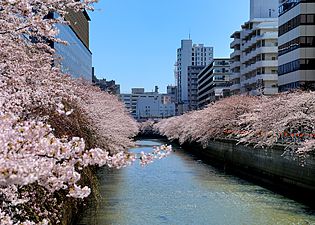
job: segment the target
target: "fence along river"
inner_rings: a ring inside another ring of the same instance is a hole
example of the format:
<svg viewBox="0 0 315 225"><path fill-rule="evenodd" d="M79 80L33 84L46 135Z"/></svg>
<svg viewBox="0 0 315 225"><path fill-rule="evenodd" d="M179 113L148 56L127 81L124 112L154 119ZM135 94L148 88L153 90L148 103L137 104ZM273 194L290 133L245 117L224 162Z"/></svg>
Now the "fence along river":
<svg viewBox="0 0 315 225"><path fill-rule="evenodd" d="M106 168L99 170L98 174L100 190L102 197L98 203L90 202L78 224L83 225L143 225L147 224L152 225L164 224L195 225L260 224L315 224L315 211L302 204L237 177L225 173L203 162L195 156L182 151L178 148L174 147L175 152L165 159L159 160L145 167L136 164L120 170L113 170ZM131 149L132 152L151 151L153 146L164 144L159 140L139 140L137 148Z"/></svg>

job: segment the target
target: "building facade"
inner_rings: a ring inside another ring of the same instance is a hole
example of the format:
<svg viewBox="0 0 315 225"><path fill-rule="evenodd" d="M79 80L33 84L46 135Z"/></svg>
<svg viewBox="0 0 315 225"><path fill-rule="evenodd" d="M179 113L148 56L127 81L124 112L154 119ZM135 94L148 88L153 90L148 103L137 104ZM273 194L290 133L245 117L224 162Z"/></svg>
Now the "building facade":
<svg viewBox="0 0 315 225"><path fill-rule="evenodd" d="M198 108L198 74L206 67L204 66L189 66L188 69L188 111L195 110L199 109Z"/></svg>
<svg viewBox="0 0 315 225"><path fill-rule="evenodd" d="M101 90L110 93L108 94L119 95L120 93L120 85L118 84L116 84L115 80L112 80L108 81L105 79L98 79L95 74L95 69L96 68L92 67L92 81L93 85L98 86Z"/></svg>
<svg viewBox="0 0 315 225"><path fill-rule="evenodd" d="M221 98L228 97L230 94L230 78L231 74L230 65L230 58L216 58L198 74L198 108L200 109L204 108L208 104L218 100Z"/></svg>
<svg viewBox="0 0 315 225"><path fill-rule="evenodd" d="M177 101L177 86L173 85L168 85L167 88L167 95L171 97L171 101L172 103L176 103Z"/></svg>
<svg viewBox="0 0 315 225"><path fill-rule="evenodd" d="M176 79L178 89L177 93L178 109L178 113L181 114L185 112L189 111L189 81L188 66L204 66L209 65L213 58L213 47L206 47L202 44L193 44L191 40L181 40L181 47L177 49L176 73Z"/></svg>
<svg viewBox="0 0 315 225"><path fill-rule="evenodd" d="M132 88L132 94L120 94L120 100L124 102L127 109L135 119L141 121L149 119L158 119L171 117L175 115L175 104L172 100L172 95L158 93L158 87L156 86L154 92L145 92L144 88Z"/></svg>
<svg viewBox="0 0 315 225"><path fill-rule="evenodd" d="M115 95L119 95L120 93L120 85L118 84L113 80L108 81L105 79L98 79L95 77L94 76L92 81L94 85L98 86L101 90L109 93L110 94Z"/></svg>
<svg viewBox="0 0 315 225"><path fill-rule="evenodd" d="M58 24L56 25L59 30L58 38L67 42L68 44L66 45L55 43L53 47L55 48L56 52L56 57L55 64L60 65L63 72L69 74L75 78L83 78L88 81L92 83L92 54L89 48L89 23L90 19L86 11L80 12L69 12L65 19L71 24L67 25ZM56 19L59 15L54 13L53 15Z"/></svg>
<svg viewBox="0 0 315 225"><path fill-rule="evenodd" d="M277 9L278 5L277 0L252 0L250 7L250 20L242 25L242 29L233 33L230 38L234 38L230 46L233 50L230 56L231 58L231 69L232 73L231 78L231 85L230 90L232 95L238 94L261 95L271 95L279 92L277 87L278 79L278 26Z"/></svg>
<svg viewBox="0 0 315 225"><path fill-rule="evenodd" d="M280 92L298 88L315 90L315 0L280 0L279 15L279 88Z"/></svg>
<svg viewBox="0 0 315 225"><path fill-rule="evenodd" d="M136 119L140 121L151 119L160 119L167 118L171 117L175 115L175 105L174 103L166 102L163 103L162 99L162 95L154 96L154 97L149 95L147 96L142 96L137 100L136 113Z"/></svg>

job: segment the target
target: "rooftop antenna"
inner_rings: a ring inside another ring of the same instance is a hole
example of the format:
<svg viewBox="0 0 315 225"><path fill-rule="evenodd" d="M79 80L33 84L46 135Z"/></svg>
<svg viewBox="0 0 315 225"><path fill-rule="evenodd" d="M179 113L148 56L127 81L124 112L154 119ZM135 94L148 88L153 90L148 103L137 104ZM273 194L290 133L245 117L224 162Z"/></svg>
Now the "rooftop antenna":
<svg viewBox="0 0 315 225"><path fill-rule="evenodd" d="M191 40L191 32L189 28L189 40Z"/></svg>

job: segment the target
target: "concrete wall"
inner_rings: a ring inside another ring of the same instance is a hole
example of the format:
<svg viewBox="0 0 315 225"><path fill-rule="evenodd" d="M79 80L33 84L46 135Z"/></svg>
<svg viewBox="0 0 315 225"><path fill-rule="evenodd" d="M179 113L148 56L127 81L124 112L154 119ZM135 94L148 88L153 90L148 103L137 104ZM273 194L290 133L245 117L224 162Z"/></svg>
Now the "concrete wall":
<svg viewBox="0 0 315 225"><path fill-rule="evenodd" d="M278 0L251 0L250 3L250 18L251 20L255 18L270 18L268 17L274 18L278 17L278 8L279 4Z"/></svg>
<svg viewBox="0 0 315 225"><path fill-rule="evenodd" d="M296 158L294 160L292 156L288 157L283 157L284 149L282 146L277 146L271 149L254 148L253 146L236 145L236 141L222 141L211 141L205 150L202 147L195 144L191 145L184 145L184 148L188 148L192 151L201 154L206 159L217 162L227 168L235 169L235 170L244 174L249 174L255 176L260 180L270 184L284 186L291 190L296 188L296 191L307 191L304 193L311 193L315 194L315 156L313 155L305 160L304 166L302 166L303 160Z"/></svg>

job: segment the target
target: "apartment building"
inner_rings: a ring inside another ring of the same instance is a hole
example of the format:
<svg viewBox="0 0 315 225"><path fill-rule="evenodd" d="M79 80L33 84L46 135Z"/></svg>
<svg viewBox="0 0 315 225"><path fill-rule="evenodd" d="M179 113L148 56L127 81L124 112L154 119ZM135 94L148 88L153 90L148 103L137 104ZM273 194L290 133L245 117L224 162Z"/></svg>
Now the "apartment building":
<svg viewBox="0 0 315 225"><path fill-rule="evenodd" d="M279 88L280 92L298 88L315 90L315 0L280 0L279 15L279 69L278 67L279 75Z"/></svg>
<svg viewBox="0 0 315 225"><path fill-rule="evenodd" d="M235 32L230 36L233 40L230 46L233 51L230 56L231 60L231 84L230 91L232 95L238 94L261 95L271 95L279 92L277 87L278 77L278 25L277 10L278 4L277 0L271 0L267 1L263 0L251 0L250 5L250 20L241 26L241 30Z"/></svg>
<svg viewBox="0 0 315 225"><path fill-rule="evenodd" d="M230 78L231 74L230 65L230 58L216 58L198 74L198 108L201 109L205 107L208 104L230 95Z"/></svg>
<svg viewBox="0 0 315 225"><path fill-rule="evenodd" d="M181 47L177 49L176 73L176 81L178 89L177 92L178 109L178 113L181 114L190 110L189 106L189 102L194 101L192 100L190 101L189 96L193 96L189 92L189 83L189 79L188 66L204 66L209 65L213 58L213 47L207 47L202 44L193 44L192 40L181 40Z"/></svg>

